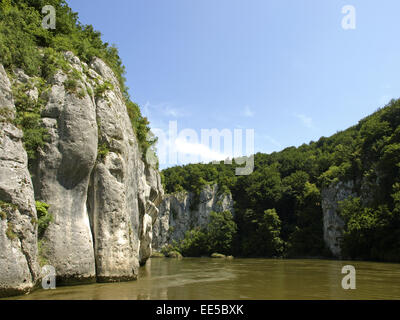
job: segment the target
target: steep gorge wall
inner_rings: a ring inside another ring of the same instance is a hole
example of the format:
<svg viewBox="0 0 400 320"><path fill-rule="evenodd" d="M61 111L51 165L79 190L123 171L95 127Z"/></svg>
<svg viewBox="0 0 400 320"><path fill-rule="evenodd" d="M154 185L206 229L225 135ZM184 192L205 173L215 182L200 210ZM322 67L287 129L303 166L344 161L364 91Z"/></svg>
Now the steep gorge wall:
<svg viewBox="0 0 400 320"><path fill-rule="evenodd" d="M101 59L94 59L90 65L83 63L68 51L64 57L72 71L79 75L76 91L68 88L69 75L60 69L48 82L47 101L41 113L43 125L48 131L49 139L40 150L31 170L33 185L27 167L27 156L22 144L22 131L14 126L12 116L0 122L1 129L0 144L0 200L18 206L5 220L0 220L0 267L0 291L6 295L7 288L21 288L25 291L30 290L38 279L37 227L33 222L36 217L35 199L49 204L53 219L41 240L41 258L56 269L58 283L131 280L137 277L139 264L143 264L151 254L152 228L158 214L158 207L164 195L159 174L156 169L144 163L117 79L109 67ZM1 66L0 80L1 90L0 99L1 105L8 108L11 115L15 112L9 79ZM21 236L13 240L7 238L7 227L12 220L17 235L21 228ZM20 70L16 70L14 82L33 82ZM37 92L34 87L28 94L33 99L38 99ZM107 87L99 93L98 87Z"/></svg>
<svg viewBox="0 0 400 320"><path fill-rule="evenodd" d="M324 240L326 245L334 257L341 258L341 249L340 242L342 238L344 226L345 224L339 212L339 202L345 200L352 196L356 196L353 190L354 188L354 181L349 181L347 182L340 182L332 185L327 188L322 189L321 194L322 199L321 204L323 212L323 228Z"/></svg>
<svg viewBox="0 0 400 320"><path fill-rule="evenodd" d="M234 213L232 194L228 194L220 193L218 185L211 186L207 185L201 192L197 203L193 207L192 205L196 200L194 194L189 192L181 192L165 196L164 201L160 204L158 219L154 225L153 240L153 246L155 250L159 250L164 246L174 241L178 241L184 238L186 232L197 227L201 228L206 226L210 219L210 211L221 212L228 210Z"/></svg>
<svg viewBox="0 0 400 320"><path fill-rule="evenodd" d="M376 181L368 181L367 179L358 177L354 180L340 181L332 184L328 187L322 188L321 193L321 204L323 212L323 216L324 240L326 245L329 249L334 257L339 258L343 258L342 253L341 243L345 226L345 222L340 213L340 203L345 200L354 197L360 197L362 204L367 205L373 202L373 195L377 192L375 191L379 186L379 182L380 176L378 172Z"/></svg>
<svg viewBox="0 0 400 320"><path fill-rule="evenodd" d="M37 228L34 222L37 218L32 181L27 167L28 159L22 143L23 132L11 122L15 117L15 108L12 96L11 84L3 68L0 64L0 104L1 108L0 117L0 241L0 297L28 292L35 284L39 276L39 266L37 260Z"/></svg>

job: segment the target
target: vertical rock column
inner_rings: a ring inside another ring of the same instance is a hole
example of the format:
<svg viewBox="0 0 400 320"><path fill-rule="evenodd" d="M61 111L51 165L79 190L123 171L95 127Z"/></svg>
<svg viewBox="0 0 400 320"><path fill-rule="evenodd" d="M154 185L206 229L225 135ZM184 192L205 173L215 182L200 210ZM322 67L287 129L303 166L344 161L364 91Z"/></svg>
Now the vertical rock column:
<svg viewBox="0 0 400 320"><path fill-rule="evenodd" d="M139 187L139 192L138 196L140 217L140 228L139 232L140 236L140 245L139 260L141 265L145 264L148 258L150 258L152 252L153 232L153 227L158 219L159 209L158 209L163 199L164 193L161 182L161 178L158 172L150 166L143 163L141 172L144 172L140 180Z"/></svg>
<svg viewBox="0 0 400 320"><path fill-rule="evenodd" d="M85 90L83 96L78 97L76 93L70 93L64 85L68 77L60 71L54 76L48 102L42 113L43 122L49 133L51 139L40 152L37 163L34 182L36 197L50 205L49 211L55 219L49 226L45 233L42 246L44 258L56 269L57 281L63 283L86 282L95 281L95 264L92 235L87 210L87 194L90 176L97 156L97 146L98 138L97 133L96 112L94 102ZM68 55L74 68L81 72L79 59ZM78 80L78 86L85 89L85 84Z"/></svg>
<svg viewBox="0 0 400 320"><path fill-rule="evenodd" d="M326 188L322 189L321 194L322 199L321 204L323 212L323 224L324 240L326 245L334 256L340 258L342 253L341 246L341 241L345 224L339 212L339 202L356 195L353 191L354 185L354 181L349 181L345 182L340 182L332 185Z"/></svg>
<svg viewBox="0 0 400 320"><path fill-rule="evenodd" d="M100 282L132 280L137 278L139 265L139 214L137 197L138 189L138 165L140 161L140 154L137 143L122 95L119 88L119 84L110 68L101 59L95 59L91 65L93 71L97 73L100 85L105 81L112 84L113 88L96 97L96 110L99 129L99 142L106 151L98 159L92 174L89 196L89 209L94 237L96 262L97 280Z"/></svg>
<svg viewBox="0 0 400 320"><path fill-rule="evenodd" d="M15 117L15 108L12 97L10 83L3 67L0 64L0 267L0 297L20 294L28 292L34 287L39 275L39 267L37 261L37 240L36 211L33 188L27 165L27 155L22 143L23 132L12 123Z"/></svg>

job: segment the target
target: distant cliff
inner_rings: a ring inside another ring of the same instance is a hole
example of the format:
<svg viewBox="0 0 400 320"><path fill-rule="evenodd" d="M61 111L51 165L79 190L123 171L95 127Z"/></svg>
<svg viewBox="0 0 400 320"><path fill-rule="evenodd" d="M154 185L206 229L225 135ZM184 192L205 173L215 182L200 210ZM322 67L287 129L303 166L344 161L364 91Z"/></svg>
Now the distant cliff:
<svg viewBox="0 0 400 320"><path fill-rule="evenodd" d="M227 211L234 212L232 194L223 193L217 185L207 185L202 189L198 198L196 197L194 193L182 191L174 194L166 195L160 206L158 219L154 225L153 236L153 249L159 250L166 245L181 240L185 237L185 233L195 228L205 228L210 221L210 214L212 211L219 212Z"/></svg>

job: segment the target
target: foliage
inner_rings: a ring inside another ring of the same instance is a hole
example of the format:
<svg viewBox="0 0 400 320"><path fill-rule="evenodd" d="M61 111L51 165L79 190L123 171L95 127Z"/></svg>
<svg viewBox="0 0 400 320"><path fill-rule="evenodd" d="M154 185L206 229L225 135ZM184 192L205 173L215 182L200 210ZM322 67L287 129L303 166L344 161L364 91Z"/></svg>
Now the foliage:
<svg viewBox="0 0 400 320"><path fill-rule="evenodd" d="M15 125L23 130L23 142L28 155L29 164L31 167L32 160L36 159L36 154L39 148L43 147L48 138L49 138L47 130L42 126L40 113L41 111L41 107L44 103L42 97L42 93L47 89L39 80L34 84L31 83L19 84L13 87L13 93L15 106L17 111L15 121ZM37 101L33 100L26 92L32 89L34 85L38 88L39 94Z"/></svg>
<svg viewBox="0 0 400 320"><path fill-rule="evenodd" d="M109 90L113 90L114 88L114 87L111 82L106 81L105 80L103 84L99 84L95 89L95 93L94 91L95 97L99 98L104 97L105 92Z"/></svg>
<svg viewBox="0 0 400 320"><path fill-rule="evenodd" d="M223 254L231 254L232 248L233 239L237 231L237 226L233 219L232 213L230 211L218 212L219 213L211 211L210 216L210 222L207 227L206 231L207 239L208 252L219 252Z"/></svg>
<svg viewBox="0 0 400 320"><path fill-rule="evenodd" d="M9 222L7 224L6 235L9 240L13 240L17 238L17 236L14 231L14 227L13 223Z"/></svg>
<svg viewBox="0 0 400 320"><path fill-rule="evenodd" d="M49 225L53 220L53 215L52 215L48 212L49 206L48 204L38 201L36 201L36 206L38 221L38 235L39 239L42 238L45 232Z"/></svg>
<svg viewBox="0 0 400 320"><path fill-rule="evenodd" d="M49 264L48 260L45 257L46 246L45 245L45 239L39 239L38 242L38 259L40 267L42 267Z"/></svg>
<svg viewBox="0 0 400 320"><path fill-rule="evenodd" d="M323 238L323 232L322 209L320 205L321 197L320 192L316 185L312 184L307 181L304 186L304 191L300 198L296 212L296 219L297 221L295 229L290 235L289 239L288 256L319 256L321 255L330 256L324 245Z"/></svg>
<svg viewBox="0 0 400 320"><path fill-rule="evenodd" d="M186 232L184 239L179 242L175 247L176 251L178 251L185 256L194 257L198 256L207 255L208 253L207 236L205 230L201 230L197 228Z"/></svg>
<svg viewBox="0 0 400 320"><path fill-rule="evenodd" d="M97 156L99 160L104 160L108 154L110 150L109 149L107 143L102 143L98 145L98 149Z"/></svg>
<svg viewBox="0 0 400 320"><path fill-rule="evenodd" d="M344 255L354 259L368 259L388 261L399 261L400 247L400 214L395 210L394 212L390 211L386 205L381 205L376 208L363 207L360 198L349 198L341 203L341 214L346 220L346 228L344 233L342 246Z"/></svg>
<svg viewBox="0 0 400 320"><path fill-rule="evenodd" d="M242 242L242 251L250 256L267 257L274 257L279 256L283 253L284 243L280 237L281 222L275 209L271 209L265 210L263 215L256 214L252 209L248 209L245 213L246 222L243 226L246 232L250 232L249 236L244 238Z"/></svg>
<svg viewBox="0 0 400 320"><path fill-rule="evenodd" d="M76 93L78 86L78 84L76 80L74 79L68 79L64 82L64 86L67 91L67 92L72 93Z"/></svg>
<svg viewBox="0 0 400 320"><path fill-rule="evenodd" d="M1 220L5 220L7 219L7 215L9 211L14 210L18 207L17 206L11 203L5 202L0 200L0 218Z"/></svg>
<svg viewBox="0 0 400 320"><path fill-rule="evenodd" d="M175 250L180 252L185 256L196 256L209 255L215 252L220 252L224 254L230 254L232 251L232 245L237 229L237 227L233 219L232 213L228 211L222 212L210 212L210 221L206 227L201 229L199 227L186 232L185 238L175 245Z"/></svg>
<svg viewBox="0 0 400 320"><path fill-rule="evenodd" d="M131 121L132 127L138 139L139 144L139 148L141 149L143 155L143 159L146 163L146 156L147 152L150 148L156 144L157 138L150 136L149 122L147 118L142 116L140 110L139 106L135 103L129 100L127 100L126 104L129 117Z"/></svg>

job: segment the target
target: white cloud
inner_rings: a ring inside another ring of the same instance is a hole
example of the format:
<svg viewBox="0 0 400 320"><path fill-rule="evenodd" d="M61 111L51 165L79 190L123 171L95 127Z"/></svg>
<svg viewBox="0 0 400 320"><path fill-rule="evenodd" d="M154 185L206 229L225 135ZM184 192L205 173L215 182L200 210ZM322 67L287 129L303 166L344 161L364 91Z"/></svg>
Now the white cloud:
<svg viewBox="0 0 400 320"><path fill-rule="evenodd" d="M246 105L244 111L243 115L246 117L253 117L255 114L248 105Z"/></svg>
<svg viewBox="0 0 400 320"><path fill-rule="evenodd" d="M303 114L294 114L294 116L300 120L304 126L308 128L312 128L314 127L313 123L312 118L309 117Z"/></svg>
<svg viewBox="0 0 400 320"><path fill-rule="evenodd" d="M205 145L196 141L192 141L179 137L174 140L165 137L159 140L156 147L161 169L167 167L174 165L183 165L191 163L208 163L214 161L221 161L232 157L232 155L225 154L217 150L213 150L210 146Z"/></svg>
<svg viewBox="0 0 400 320"><path fill-rule="evenodd" d="M174 145L178 154L178 159L180 155L185 155L189 158L193 158L193 162L203 161L201 162L210 162L216 160L224 160L232 155L226 155L220 152L211 149L210 147L200 143L196 143L190 142L184 139L179 138L175 140Z"/></svg>

